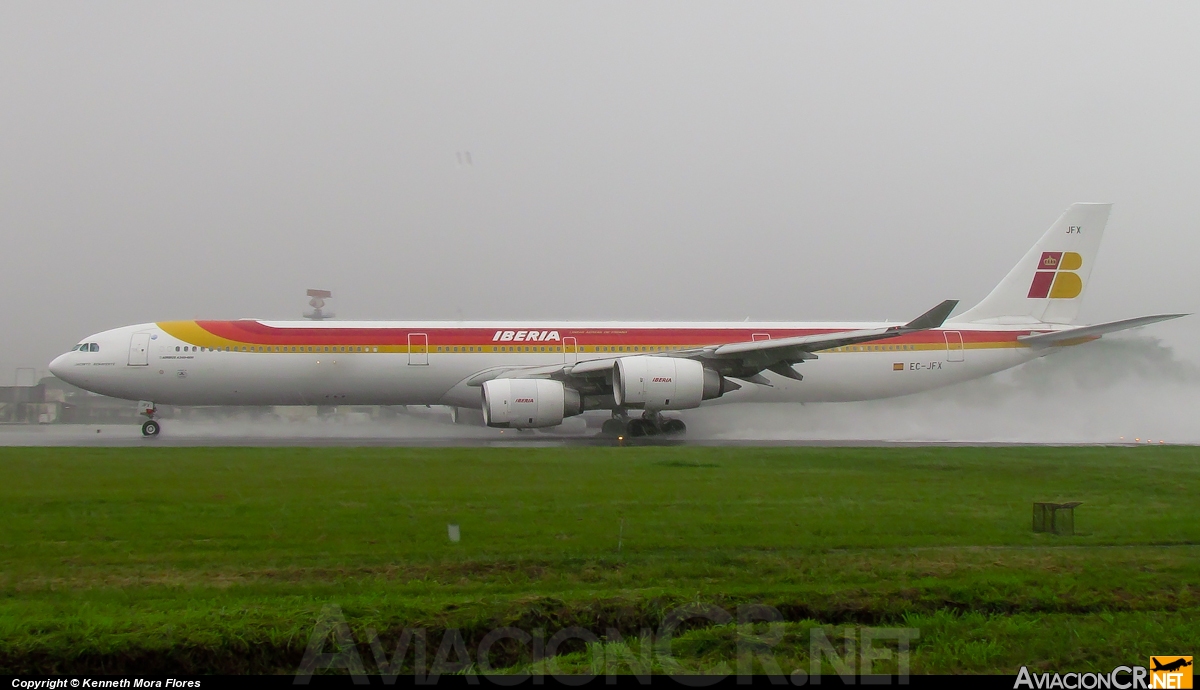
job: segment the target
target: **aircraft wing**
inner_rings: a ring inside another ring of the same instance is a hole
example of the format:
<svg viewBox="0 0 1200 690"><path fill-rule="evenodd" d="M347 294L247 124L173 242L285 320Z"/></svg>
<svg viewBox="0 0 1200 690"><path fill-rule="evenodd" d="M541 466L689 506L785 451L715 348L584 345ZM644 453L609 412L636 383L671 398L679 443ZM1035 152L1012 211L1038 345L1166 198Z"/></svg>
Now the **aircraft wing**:
<svg viewBox="0 0 1200 690"><path fill-rule="evenodd" d="M1098 338L1104 334L1134 328L1181 317L1188 314L1165 314L1140 317L1118 321L1051 332L1033 334L1017 337L1021 343L1037 348L1075 344L1081 342Z"/></svg>
<svg viewBox="0 0 1200 690"><path fill-rule="evenodd" d="M673 353L673 355L698 359L724 375L762 384L768 381L760 375L762 371L768 370L786 377L801 380L802 376L794 370L793 365L818 356L814 353L834 348L889 339L899 336L940 327L956 306L958 300L946 300L905 325L882 328L835 332L823 334L725 344Z"/></svg>
<svg viewBox="0 0 1200 690"><path fill-rule="evenodd" d="M770 340L748 341L666 352L647 353L647 356L676 357L700 360L723 375L762 384L768 381L760 375L762 371L769 370L787 377L799 380L803 377L793 369L792 365L817 357L817 352L843 346L884 340L911 333L940 327L957 304L957 300L947 300L904 325L882 328L835 332ZM611 372L615 361L626 354L570 364L522 367L499 367L479 372L466 380L467 385L478 386L488 380L500 378L552 378L568 381L602 377Z"/></svg>

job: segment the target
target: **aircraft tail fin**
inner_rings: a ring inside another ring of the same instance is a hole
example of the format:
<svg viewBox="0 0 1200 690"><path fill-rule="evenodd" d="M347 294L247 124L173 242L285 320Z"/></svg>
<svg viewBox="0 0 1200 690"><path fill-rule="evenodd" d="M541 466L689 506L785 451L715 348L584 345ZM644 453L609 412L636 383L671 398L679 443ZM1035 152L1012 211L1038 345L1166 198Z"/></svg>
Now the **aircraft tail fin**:
<svg viewBox="0 0 1200 690"><path fill-rule="evenodd" d="M1012 324L1035 322L1072 324L1078 315L1111 208L1109 203L1076 203L1066 210L1033 247L983 301L951 320L957 322Z"/></svg>

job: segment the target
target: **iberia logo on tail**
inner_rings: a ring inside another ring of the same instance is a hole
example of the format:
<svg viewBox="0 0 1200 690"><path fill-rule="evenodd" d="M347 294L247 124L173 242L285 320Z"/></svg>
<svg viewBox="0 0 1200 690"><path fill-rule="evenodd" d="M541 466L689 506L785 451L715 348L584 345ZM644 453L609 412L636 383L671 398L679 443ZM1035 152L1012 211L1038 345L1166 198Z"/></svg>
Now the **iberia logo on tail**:
<svg viewBox="0 0 1200 690"><path fill-rule="evenodd" d="M1082 267L1082 256L1074 252L1042 252L1027 298L1071 299L1079 296L1082 290L1082 281L1075 271Z"/></svg>

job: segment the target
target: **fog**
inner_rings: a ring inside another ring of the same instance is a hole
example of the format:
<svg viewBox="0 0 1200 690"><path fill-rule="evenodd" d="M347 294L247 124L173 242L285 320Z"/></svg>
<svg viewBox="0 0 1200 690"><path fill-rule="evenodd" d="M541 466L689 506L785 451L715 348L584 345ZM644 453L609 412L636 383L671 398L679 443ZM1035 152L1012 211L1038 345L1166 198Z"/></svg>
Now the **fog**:
<svg viewBox="0 0 1200 690"><path fill-rule="evenodd" d="M4 327L0 331L0 385L19 367L38 367L90 333L129 323L184 318L297 318L308 287L333 289L332 309L343 319L906 319L949 297L970 305L985 295L1070 202L1111 200L1115 205L1081 317L1084 323L1196 308L1200 285L1194 207L1200 161L1199 5L1184 3L608 3L601 5L549 3L9 3L0 4L0 231ZM955 399L930 396L850 408L753 410L763 424L817 419L830 430L861 412L903 437L908 406L932 405L946 421L965 417ZM1125 381L1113 400L1183 394L1190 384L1133 376L1140 365L1116 354L1103 371L1080 370L1076 401L1094 405L1087 381ZM1152 327L1180 362L1200 362L1195 318ZM1041 361L1002 379L960 388L954 395L983 395L988 386L1034 388ZM1012 402L1010 427L996 427L997 435L1016 433L1027 406Z"/></svg>
<svg viewBox="0 0 1200 690"><path fill-rule="evenodd" d="M1200 443L1200 426L1195 415L1200 408L1200 367L1181 359L1157 338L1122 334L1060 352L997 375L938 390L895 399L839 404L775 405L756 404L719 407L689 413L689 437L717 439L921 441L1071 443Z"/></svg>

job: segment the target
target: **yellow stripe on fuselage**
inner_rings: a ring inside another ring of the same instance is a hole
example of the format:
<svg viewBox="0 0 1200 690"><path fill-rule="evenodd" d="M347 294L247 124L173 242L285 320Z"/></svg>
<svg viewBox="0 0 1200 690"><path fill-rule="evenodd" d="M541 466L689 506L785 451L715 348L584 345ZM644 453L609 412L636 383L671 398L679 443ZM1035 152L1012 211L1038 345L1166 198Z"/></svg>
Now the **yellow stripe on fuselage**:
<svg viewBox="0 0 1200 690"><path fill-rule="evenodd" d="M329 352L331 347L336 351L342 347L337 345L308 346L266 346L228 339L214 334L202 327L195 321L171 321L156 323L165 333L185 343L204 348L239 351L288 353L293 352ZM432 344L425 347L413 346L412 351L442 354L475 354L493 352L533 353L538 352L563 352L563 345L531 346L489 345L473 345L443 346ZM576 352L623 356L640 353L660 353L700 347L704 345L636 346L623 346L596 344L580 344ZM854 345L818 351L822 353L903 352L908 351L944 351L948 349L944 343L932 342L895 345ZM974 350L989 349L1024 348L1028 346L1018 341L992 341L988 342L964 342L961 348ZM364 348L362 353L408 353L410 348L406 345L359 346ZM1078 344L1073 341L1064 344Z"/></svg>
<svg viewBox="0 0 1200 690"><path fill-rule="evenodd" d="M227 339L213 334L203 328L196 321L170 321L168 322L158 322L157 326L167 334L186 343L197 346L214 349L244 345L245 343Z"/></svg>

